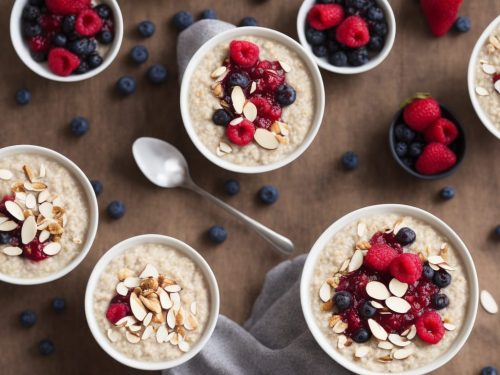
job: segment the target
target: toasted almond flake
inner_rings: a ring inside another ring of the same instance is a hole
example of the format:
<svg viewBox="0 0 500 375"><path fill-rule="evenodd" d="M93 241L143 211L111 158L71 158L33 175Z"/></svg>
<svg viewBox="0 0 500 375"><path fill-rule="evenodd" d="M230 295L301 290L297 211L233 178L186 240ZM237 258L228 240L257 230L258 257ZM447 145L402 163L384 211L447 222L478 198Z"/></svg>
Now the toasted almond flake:
<svg viewBox="0 0 500 375"><path fill-rule="evenodd" d="M319 292L319 296L322 301L325 302L326 302L332 298L332 293L330 285L328 283L324 282L320 288Z"/></svg>
<svg viewBox="0 0 500 375"><path fill-rule="evenodd" d="M397 334L389 334L388 336L388 340L395 345L399 347L405 347L411 344L411 340L410 342L408 339Z"/></svg>
<svg viewBox="0 0 500 375"><path fill-rule="evenodd" d="M220 147L217 147L215 152L217 156L221 157L226 155L226 153L222 152L220 149Z"/></svg>
<svg viewBox="0 0 500 375"><path fill-rule="evenodd" d="M489 41L495 48L500 49L500 41L496 36L492 35L489 37Z"/></svg>
<svg viewBox="0 0 500 375"><path fill-rule="evenodd" d="M138 324L140 325L135 324L128 327L128 329L132 332L137 332L141 330L142 329L142 325Z"/></svg>
<svg viewBox="0 0 500 375"><path fill-rule="evenodd" d="M411 309L411 305L404 299L399 297L391 296L385 300L385 303L388 308L394 312L403 314L407 312Z"/></svg>
<svg viewBox="0 0 500 375"><path fill-rule="evenodd" d="M393 358L396 359L400 360L408 358L409 356L413 354L413 348L411 347L406 347L408 348L399 349L395 351L392 355Z"/></svg>
<svg viewBox="0 0 500 375"><path fill-rule="evenodd" d="M379 309L384 309L385 307L380 303L376 301L372 301L374 300L370 301L370 303L374 308Z"/></svg>
<svg viewBox="0 0 500 375"><path fill-rule="evenodd" d="M176 320L176 326L180 326L184 325L185 315L184 310L181 306L180 308L175 316Z"/></svg>
<svg viewBox="0 0 500 375"><path fill-rule="evenodd" d="M333 328L340 319L341 321L341 316L339 315L333 315L329 318L328 323L330 328Z"/></svg>
<svg viewBox="0 0 500 375"><path fill-rule="evenodd" d="M39 212L46 218L52 218L53 216L53 204L49 202L43 202L39 207Z"/></svg>
<svg viewBox="0 0 500 375"><path fill-rule="evenodd" d="M495 300L491 294L491 293L486 290L482 290L480 294L480 300L481 304L485 311L491 314L497 314L498 312L498 306Z"/></svg>
<svg viewBox="0 0 500 375"><path fill-rule="evenodd" d="M343 272L347 270L350 263L350 260L348 259L346 259L342 264L339 270L339 272Z"/></svg>
<svg viewBox="0 0 500 375"><path fill-rule="evenodd" d="M38 203L40 204L45 202L49 199L50 195L51 194L47 191L49 190L45 190L41 192L40 193L38 196Z"/></svg>
<svg viewBox="0 0 500 375"><path fill-rule="evenodd" d="M129 331L126 331L125 334L126 338L128 342L133 344L137 344L141 339L139 336L135 335Z"/></svg>
<svg viewBox="0 0 500 375"><path fill-rule="evenodd" d="M139 298L145 307L150 311L156 314L157 314L161 313L162 309L159 300L156 298L147 298L141 295L140 294Z"/></svg>
<svg viewBox="0 0 500 375"><path fill-rule="evenodd" d="M348 272L352 272L357 270L361 267L363 263L364 255L362 251L360 250L356 250L353 255L350 261L348 269Z"/></svg>
<svg viewBox="0 0 500 375"><path fill-rule="evenodd" d="M219 67L211 73L211 78L217 78L224 74L226 72L227 68L225 66L221 66Z"/></svg>
<svg viewBox="0 0 500 375"><path fill-rule="evenodd" d="M251 94L256 91L257 87L257 85L255 81L252 81L250 91Z"/></svg>
<svg viewBox="0 0 500 375"><path fill-rule="evenodd" d="M165 325L163 324L159 326L156 332L156 341L159 343L166 342L166 340L168 336L168 331Z"/></svg>
<svg viewBox="0 0 500 375"><path fill-rule="evenodd" d="M212 87L212 93L215 97L220 98L222 98L224 95L223 88L220 82L216 82Z"/></svg>
<svg viewBox="0 0 500 375"><path fill-rule="evenodd" d="M451 331L455 330L456 328L456 326L454 324L450 323L444 323L443 325L446 330Z"/></svg>
<svg viewBox="0 0 500 375"><path fill-rule="evenodd" d="M151 326L147 326L144 330L141 337L141 340L146 340L150 338L154 333L154 328Z"/></svg>
<svg viewBox="0 0 500 375"><path fill-rule="evenodd" d="M148 324L150 324L153 317L153 314L150 312L148 312L145 317L143 321L142 320L142 324L146 327L150 325Z"/></svg>
<svg viewBox="0 0 500 375"><path fill-rule="evenodd" d="M252 102L248 101L244 106L243 111L244 116L250 121L253 122L257 117L257 108Z"/></svg>
<svg viewBox="0 0 500 375"><path fill-rule="evenodd" d="M406 336L408 340L412 340L416 336L417 332L416 327L417 326L413 325L410 327L410 331Z"/></svg>
<svg viewBox="0 0 500 375"><path fill-rule="evenodd" d="M143 321L147 314L147 311L143 304L139 298L134 292L130 296L130 306L133 314L136 319L140 321Z"/></svg>
<svg viewBox="0 0 500 375"><path fill-rule="evenodd" d="M160 303L163 309L167 310L171 308L173 305L173 304L167 292L162 288L158 288L157 293L159 297Z"/></svg>
<svg viewBox="0 0 500 375"><path fill-rule="evenodd" d="M394 278L390 281L389 285L389 289L391 293L398 297L403 297L405 294L408 288L408 284L406 283L401 282L395 278Z"/></svg>
<svg viewBox="0 0 500 375"><path fill-rule="evenodd" d="M321 305L321 311L330 311L332 310L334 306L333 299L331 299L326 302L323 302Z"/></svg>
<svg viewBox="0 0 500 375"><path fill-rule="evenodd" d="M235 118L229 122L229 125L234 126L239 124L245 119L242 117L237 117Z"/></svg>
<svg viewBox="0 0 500 375"><path fill-rule="evenodd" d="M107 331L107 335L108 339L112 342L116 342L120 338L120 334L119 333L116 329L110 328Z"/></svg>
<svg viewBox="0 0 500 375"><path fill-rule="evenodd" d="M190 346L189 343L183 340L181 341L179 341L178 346L179 350L183 352L188 352L190 350Z"/></svg>
<svg viewBox="0 0 500 375"><path fill-rule="evenodd" d="M4 169L0 169L0 179L4 180L8 180L12 179L13 175L13 174L10 170Z"/></svg>
<svg viewBox="0 0 500 375"><path fill-rule="evenodd" d="M360 222L357 227L357 233L359 237L363 237L365 235L367 228L365 223L364 222Z"/></svg>
<svg viewBox="0 0 500 375"><path fill-rule="evenodd" d="M127 277L123 280L124 284L127 288L134 288L140 286L140 278L138 277L134 277L131 276Z"/></svg>
<svg viewBox="0 0 500 375"><path fill-rule="evenodd" d="M48 255L51 256L55 255L60 252L61 248L61 244L57 242L50 242L43 248L43 252Z"/></svg>
<svg viewBox="0 0 500 375"><path fill-rule="evenodd" d="M394 359L390 356L392 355L387 354L389 355L387 355L380 357L377 358L377 361L383 363L387 363L392 361Z"/></svg>
<svg viewBox="0 0 500 375"><path fill-rule="evenodd" d="M153 265L149 264L147 264L142 272L139 277L142 279L150 277L154 278L158 278L159 274L157 270Z"/></svg>
<svg viewBox="0 0 500 375"><path fill-rule="evenodd" d="M137 321L133 316L125 316L115 323L115 326L119 326L128 327L138 322Z"/></svg>
<svg viewBox="0 0 500 375"><path fill-rule="evenodd" d="M345 332L348 326L347 323L346 323L341 320L340 320L334 325L333 329L333 333L334 332L338 334Z"/></svg>
<svg viewBox="0 0 500 375"><path fill-rule="evenodd" d="M33 182L31 185L31 189L28 190L30 190L38 192L40 192L46 189L47 189L47 185L41 182Z"/></svg>
<svg viewBox="0 0 500 375"><path fill-rule="evenodd" d="M385 300L391 296L390 292L389 291L386 286L382 283L377 281L370 281L366 286L366 291L369 296L375 299L380 300Z"/></svg>
<svg viewBox="0 0 500 375"><path fill-rule="evenodd" d="M170 328L173 329L175 326L176 319L175 318L175 311L172 309L170 309L167 314L167 323Z"/></svg>
<svg viewBox="0 0 500 375"><path fill-rule="evenodd" d="M439 255L434 255L429 257L428 258L428 262L435 265L438 265L442 263L445 263L444 259Z"/></svg>
<svg viewBox="0 0 500 375"><path fill-rule="evenodd" d="M246 100L245 95L243 92L242 88L239 86L234 86L231 93L231 98L233 106L234 109L237 114L241 114L243 112L243 108L245 104Z"/></svg>
<svg viewBox="0 0 500 375"><path fill-rule="evenodd" d="M123 282L121 282L116 285L116 291L119 295L124 296L126 296L128 293L128 288L125 286Z"/></svg>
<svg viewBox="0 0 500 375"><path fill-rule="evenodd" d="M40 167L39 172L39 176L40 178L44 178L46 175L46 168L44 164L41 164Z"/></svg>
<svg viewBox="0 0 500 375"><path fill-rule="evenodd" d="M371 248L371 244L367 241L358 241L356 244L356 248L362 250L369 250Z"/></svg>
<svg viewBox="0 0 500 375"><path fill-rule="evenodd" d="M368 324L373 336L382 341L383 341L387 340L388 336L388 334L385 330L379 323L372 319L368 319Z"/></svg>
<svg viewBox="0 0 500 375"><path fill-rule="evenodd" d="M175 312L178 311L181 305L181 302L179 293L171 293L170 295L171 301L172 299L173 304L172 308Z"/></svg>
<svg viewBox="0 0 500 375"><path fill-rule="evenodd" d="M21 231L21 239L23 244L27 244L31 242L35 237L37 233L37 227L36 222L34 216L29 216L23 223Z"/></svg>
<svg viewBox="0 0 500 375"><path fill-rule="evenodd" d="M8 221L8 218L7 217L0 214L0 224L4 223L4 222Z"/></svg>
<svg viewBox="0 0 500 375"><path fill-rule="evenodd" d="M484 63L486 64L482 64L482 68L483 72L489 75L491 75L495 73L496 72L496 68L494 66Z"/></svg>
<svg viewBox="0 0 500 375"><path fill-rule="evenodd" d="M370 347L366 346L358 346L355 351L354 356L358 358L362 358L366 356L370 351Z"/></svg>
<svg viewBox="0 0 500 375"><path fill-rule="evenodd" d="M387 341L380 341L378 344L378 348L384 349L387 350L392 350L394 347L395 346L391 343Z"/></svg>
<svg viewBox="0 0 500 375"><path fill-rule="evenodd" d="M178 345L179 340L179 336L178 334L174 332L175 333L171 336L170 341L172 344L173 345Z"/></svg>
<svg viewBox="0 0 500 375"><path fill-rule="evenodd" d="M287 73L291 71L291 69L290 65L282 61L279 61L279 63L283 70Z"/></svg>
<svg viewBox="0 0 500 375"><path fill-rule="evenodd" d="M194 302L192 302L190 306L190 310L193 315L196 315L197 313L197 304L195 300Z"/></svg>
<svg viewBox="0 0 500 375"><path fill-rule="evenodd" d="M489 94L488 90L482 87L478 86L475 90L478 95L481 96L488 96Z"/></svg>
<svg viewBox="0 0 500 375"><path fill-rule="evenodd" d="M337 345L338 349L342 349L345 348L345 345L347 341L347 337L344 335L340 335L338 336Z"/></svg>
<svg viewBox="0 0 500 375"><path fill-rule="evenodd" d="M456 268L452 266L445 262L446 263L441 263L438 265L439 267L448 271L452 271L456 270Z"/></svg>
<svg viewBox="0 0 500 375"><path fill-rule="evenodd" d="M273 150L277 148L278 148L279 144L278 140L277 140L275 135L271 132L267 130L262 128L258 128L254 134L254 139L258 145L259 144L262 147L266 149Z"/></svg>
<svg viewBox="0 0 500 375"><path fill-rule="evenodd" d="M223 142L220 142L219 144L219 148L222 152L227 154L232 152L232 147L229 145Z"/></svg>
<svg viewBox="0 0 500 375"><path fill-rule="evenodd" d="M21 207L16 203L12 201L6 201L5 203L5 207L8 212L18 220L22 221L25 219L23 211Z"/></svg>
<svg viewBox="0 0 500 375"><path fill-rule="evenodd" d="M34 180L34 175L32 169L28 165L24 165L23 168L23 170L27 178L30 182L33 182Z"/></svg>
<svg viewBox="0 0 500 375"><path fill-rule="evenodd" d="M7 255L12 256L18 256L22 254L22 249L18 247L14 247L10 246L2 249L2 252Z"/></svg>
<svg viewBox="0 0 500 375"><path fill-rule="evenodd" d="M500 94L500 80L498 80L494 83L494 87L498 94L499 92Z"/></svg>

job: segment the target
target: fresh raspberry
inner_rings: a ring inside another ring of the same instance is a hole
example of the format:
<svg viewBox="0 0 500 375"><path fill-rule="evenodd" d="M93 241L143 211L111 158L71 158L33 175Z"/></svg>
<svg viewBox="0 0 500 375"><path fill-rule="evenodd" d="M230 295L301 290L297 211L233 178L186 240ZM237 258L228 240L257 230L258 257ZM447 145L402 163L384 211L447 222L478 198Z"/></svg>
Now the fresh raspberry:
<svg viewBox="0 0 500 375"><path fill-rule="evenodd" d="M364 258L364 264L369 268L378 271L384 271L388 269L392 261L399 255L397 251L388 245L386 244L378 244L378 243L371 246Z"/></svg>
<svg viewBox="0 0 500 375"><path fill-rule="evenodd" d="M260 96L255 96L250 99L251 102L256 106L257 110L257 115L260 117L266 117L269 112L271 108L272 104L269 100L264 97Z"/></svg>
<svg viewBox="0 0 500 375"><path fill-rule="evenodd" d="M422 132L435 121L441 117L441 110L438 102L434 99L430 97L425 98L419 98L415 99L405 106L403 113L405 123L412 129L418 132Z"/></svg>
<svg viewBox="0 0 500 375"><path fill-rule="evenodd" d="M122 303L111 303L108 308L106 312L106 318L113 324L114 324L123 318L131 313L130 307L126 304Z"/></svg>
<svg viewBox="0 0 500 375"><path fill-rule="evenodd" d="M351 48L358 48L363 46L367 44L370 39L370 35L369 31L368 26L364 19L358 16L350 16L345 19L336 29L336 39L338 42Z"/></svg>
<svg viewBox="0 0 500 375"><path fill-rule="evenodd" d="M259 58L259 47L255 44L250 42L237 40L233 40L230 44L229 49L229 53L231 61L243 68L248 68L254 66L257 62Z"/></svg>
<svg viewBox="0 0 500 375"><path fill-rule="evenodd" d="M307 21L310 26L314 29L319 30L325 30L337 26L344 18L344 10L342 6L338 4L315 4L309 11L307 15Z"/></svg>
<svg viewBox="0 0 500 375"><path fill-rule="evenodd" d="M418 172L424 175L431 175L443 172L449 169L455 165L457 160L455 153L446 146L440 143L429 143L424 149L417 161L415 167Z"/></svg>
<svg viewBox="0 0 500 375"><path fill-rule="evenodd" d="M0 202L0 213L1 213L6 216L7 216L11 215L7 212L5 205L5 202L8 201L13 201L15 200L15 196L13 195L5 195Z"/></svg>
<svg viewBox="0 0 500 375"><path fill-rule="evenodd" d="M499 79L500 81L500 73L497 73L493 75L493 83L496 83Z"/></svg>
<svg viewBox="0 0 500 375"><path fill-rule="evenodd" d="M404 253L393 259L390 265L390 271L391 275L401 282L409 284L413 284L421 277L423 268L422 263L418 256L416 254L408 253Z"/></svg>
<svg viewBox="0 0 500 375"><path fill-rule="evenodd" d="M91 0L46 0L45 2L47 7L50 12L57 14L63 15L72 14L76 14L83 10L91 7Z"/></svg>
<svg viewBox="0 0 500 375"><path fill-rule="evenodd" d="M226 134L228 138L232 143L237 145L242 146L246 145L252 142L254 135L256 129L252 122L246 119L236 125L228 125L226 129Z"/></svg>
<svg viewBox="0 0 500 375"><path fill-rule="evenodd" d="M36 261L40 261L45 259L48 257L43 251L43 247L44 249L45 245L39 242L37 238L36 238L29 243L23 246L23 256L31 260Z"/></svg>
<svg viewBox="0 0 500 375"><path fill-rule="evenodd" d="M278 120L281 118L282 110L281 106L277 104L273 104L269 110L268 115L268 117L272 120Z"/></svg>
<svg viewBox="0 0 500 375"><path fill-rule="evenodd" d="M28 41L30 48L31 51L35 53L44 52L45 52L49 49L50 45L50 42L45 36L39 35L29 39Z"/></svg>
<svg viewBox="0 0 500 375"><path fill-rule="evenodd" d="M425 130L424 134L426 142L429 143L435 142L444 144L448 145L454 142L458 135L458 131L454 123L449 120L444 118L440 118Z"/></svg>
<svg viewBox="0 0 500 375"><path fill-rule="evenodd" d="M43 14L39 17L38 21L42 29L46 32L56 32L60 31L63 17L61 15L51 14Z"/></svg>
<svg viewBox="0 0 500 375"><path fill-rule="evenodd" d="M255 126L259 128L263 128L269 130L274 121L266 117L257 117L254 121Z"/></svg>
<svg viewBox="0 0 500 375"><path fill-rule="evenodd" d="M463 0L420 0L421 7L427 19L431 32L436 36L441 36L447 33L456 21L459 9Z"/></svg>
<svg viewBox="0 0 500 375"><path fill-rule="evenodd" d="M258 122L256 123L257 127L269 128L271 124L275 121L281 119L282 109L279 105L273 103L265 97L259 96L254 97L249 100L257 107Z"/></svg>
<svg viewBox="0 0 500 375"><path fill-rule="evenodd" d="M50 70L54 73L60 76L69 76L80 65L80 61L79 57L67 50L63 48L54 48L49 52L48 59L48 65Z"/></svg>
<svg viewBox="0 0 500 375"><path fill-rule="evenodd" d="M445 331L442 321L441 316L437 312L433 311L428 311L418 318L415 325L416 325L417 333L420 339L430 344L436 344L443 338Z"/></svg>
<svg viewBox="0 0 500 375"><path fill-rule="evenodd" d="M78 15L76 20L75 27L76 32L82 36L93 36L101 30L102 26L102 21L98 14L94 10L90 9L82 10Z"/></svg>
<svg viewBox="0 0 500 375"><path fill-rule="evenodd" d="M285 81L285 75L281 74L274 70L267 70L262 73L261 77L257 83L257 91L261 93L274 93Z"/></svg>

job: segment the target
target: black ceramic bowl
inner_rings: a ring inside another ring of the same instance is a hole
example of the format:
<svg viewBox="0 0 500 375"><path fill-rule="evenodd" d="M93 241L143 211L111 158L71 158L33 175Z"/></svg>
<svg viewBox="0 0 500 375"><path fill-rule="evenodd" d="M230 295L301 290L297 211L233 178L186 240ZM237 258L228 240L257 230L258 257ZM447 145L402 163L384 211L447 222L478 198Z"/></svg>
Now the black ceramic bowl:
<svg viewBox="0 0 500 375"><path fill-rule="evenodd" d="M430 175L424 175L419 173L412 167L404 163L402 159L396 154L395 147L397 141L395 137L395 126L401 123L404 124L403 115L403 109L398 111L390 127L389 134L389 142L391 153L396 161L405 171L414 176L421 179L434 180L446 177L454 173L461 163L464 157L466 148L465 135L462 124L457 119L447 108L440 104L440 106L442 113L442 117L448 119L454 123L458 130L459 134L456 140L448 146L456 155L457 161L453 167L446 171L438 174Z"/></svg>

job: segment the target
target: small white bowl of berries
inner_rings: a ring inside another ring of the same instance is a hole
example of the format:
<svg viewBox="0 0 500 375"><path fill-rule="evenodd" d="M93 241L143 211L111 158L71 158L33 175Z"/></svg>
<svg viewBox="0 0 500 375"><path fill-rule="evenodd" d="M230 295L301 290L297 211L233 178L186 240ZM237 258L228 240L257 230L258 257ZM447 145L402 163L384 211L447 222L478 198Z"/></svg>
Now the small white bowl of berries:
<svg viewBox="0 0 500 375"><path fill-rule="evenodd" d="M324 69L338 74L356 74L368 71L381 64L391 51L394 43L396 31L396 23L393 11L387 0L305 0L300 8L297 19L297 29L300 42L307 51L311 53L319 66Z"/></svg>
<svg viewBox="0 0 500 375"><path fill-rule="evenodd" d="M16 0L12 9L10 21L10 33L13 46L20 59L35 73L50 80L65 82L72 82L81 81L95 76L106 69L115 58L120 48L123 37L123 19L117 0Z"/></svg>

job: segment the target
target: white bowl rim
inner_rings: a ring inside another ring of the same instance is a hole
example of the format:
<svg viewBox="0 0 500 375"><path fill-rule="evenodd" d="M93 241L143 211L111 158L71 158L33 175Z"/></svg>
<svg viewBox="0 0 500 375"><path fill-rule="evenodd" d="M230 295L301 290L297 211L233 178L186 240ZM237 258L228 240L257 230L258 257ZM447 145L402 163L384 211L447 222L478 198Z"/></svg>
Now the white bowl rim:
<svg viewBox="0 0 500 375"><path fill-rule="evenodd" d="M218 285L212 270L206 261L197 251L187 244L175 238L158 234L143 234L126 239L116 244L103 255L94 267L87 284L85 295L85 311L86 319L92 334L99 345L105 352L117 361L127 366L142 370L162 370L178 366L186 362L200 352L210 338L215 328L218 318L220 303L220 299ZM200 339L192 346L191 350L175 359L171 360L156 362L150 362L142 361L128 357L114 348L110 343L99 327L95 318L93 304L93 298L96 285L104 269L113 258L134 246L149 243L157 243L166 245L172 247L193 260L203 273L209 288L210 296L210 314L208 322L204 332Z"/></svg>
<svg viewBox="0 0 500 375"><path fill-rule="evenodd" d="M0 158L10 155L19 154L38 154L54 160L70 171L80 184L86 196L89 207L89 226L85 242L80 253L69 263L63 268L51 274L45 276L34 278L25 278L15 277L0 273L0 281L18 285L34 285L47 283L58 279L66 275L78 266L88 254L91 248L97 232L99 217L99 211L96 196L89 179L77 165L65 156L53 150L44 147L33 145L14 145L9 147L0 148Z"/></svg>
<svg viewBox="0 0 500 375"><path fill-rule="evenodd" d="M375 0L384 11L388 24L388 32L385 44L383 48L376 57L372 58L368 63L358 67L337 67L329 63L325 60L314 55L311 47L307 41L305 35L305 27L307 14L309 10L314 4L316 0L304 0L299 10L297 17L297 31L300 43L322 69L335 73L342 74L359 74L373 69L383 62L389 54L392 49L395 40L396 32L396 22L393 10L388 0Z"/></svg>
<svg viewBox="0 0 500 375"><path fill-rule="evenodd" d="M485 29L474 46L468 66L468 89L470 98L475 111L481 122L494 136L500 139L500 128L497 128L485 112L477 99L475 91L476 85L476 65L479 53L486 41L496 27L500 26L500 15L498 15Z"/></svg>
<svg viewBox="0 0 500 375"><path fill-rule="evenodd" d="M13 46L20 60L31 70L40 76L53 81L62 82L79 82L93 77L99 74L112 64L118 53L122 43L124 30L123 18L119 4L116 0L99 0L110 6L113 12L115 32L113 42L103 59L103 63L98 67L83 74L64 77L56 75L49 70L45 63L36 62L31 56L27 45L22 36L21 29L21 15L23 7L27 4L27 0L16 0L13 5L10 18L10 38Z"/></svg>
<svg viewBox="0 0 500 375"><path fill-rule="evenodd" d="M261 173L271 171L282 167L292 162L304 153L313 141L318 132L323 120L325 101L325 92L322 77L316 63L298 42L286 35L278 31L262 27L245 27L243 28L235 28L224 31L211 38L198 49L189 62L182 79L180 95L180 103L182 119L186 130L189 136L196 147L208 160L222 168L231 171L241 173ZM211 47L229 39L236 38L242 36L254 36L272 39L282 44L295 51L304 62L311 75L311 79L315 92L315 99L316 103L315 114L311 127L307 135L301 144L292 152L285 157L273 163L263 165L251 166L245 166L229 162L216 155L211 151L202 143L192 125L188 102L189 94L189 85L193 74L201 59Z"/></svg>
<svg viewBox="0 0 500 375"><path fill-rule="evenodd" d="M313 271L318 257L326 245L334 235L348 224L362 217L386 213L395 213L412 216L429 224L448 238L462 258L469 279L470 289L470 298L466 313L468 319L462 328L459 335L448 350L435 360L419 368L396 373L400 375L421 375L429 373L439 368L453 358L463 346L472 330L476 317L478 305L479 291L477 275L471 254L461 239L445 222L428 212L416 207L398 204L379 204L358 209L347 214L338 219L325 230L314 244L305 262L301 279L300 290L301 305L306 322L313 336L322 349L334 360L347 369L359 375L383 375L387 373L374 372L362 367L347 359L335 349L323 334L315 321L312 311L309 286Z"/></svg>

